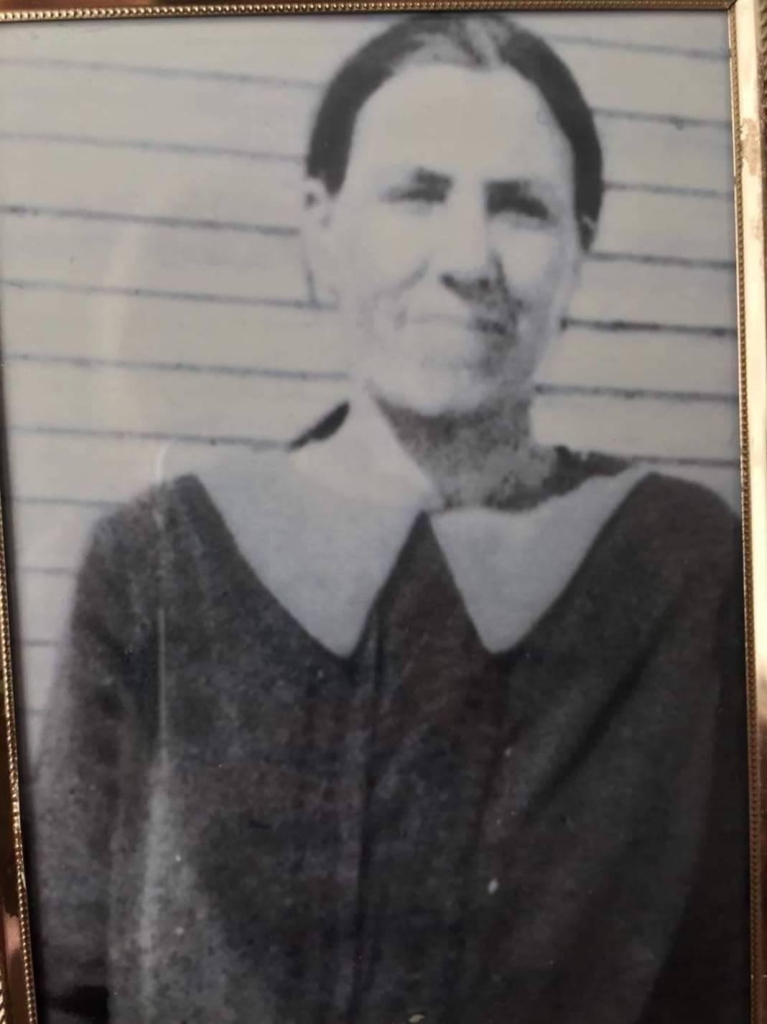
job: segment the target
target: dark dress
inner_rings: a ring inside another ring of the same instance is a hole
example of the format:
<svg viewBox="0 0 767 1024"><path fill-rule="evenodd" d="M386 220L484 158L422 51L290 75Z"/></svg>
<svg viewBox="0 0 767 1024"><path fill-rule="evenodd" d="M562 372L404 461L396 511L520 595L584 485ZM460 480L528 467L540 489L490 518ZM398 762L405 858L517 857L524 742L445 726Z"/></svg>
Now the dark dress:
<svg viewBox="0 0 767 1024"><path fill-rule="evenodd" d="M638 484L604 526L569 585L521 643L496 655L482 648L425 514L418 518L352 656L339 658L314 640L259 582L198 479L185 476L101 522L80 578L66 659L54 697L36 800L42 992L48 1022L109 1021L113 1024L404 1024L421 1013L426 1024L745 1024L748 1019L748 856L742 608L737 522L718 499L696 486L651 474Z"/></svg>

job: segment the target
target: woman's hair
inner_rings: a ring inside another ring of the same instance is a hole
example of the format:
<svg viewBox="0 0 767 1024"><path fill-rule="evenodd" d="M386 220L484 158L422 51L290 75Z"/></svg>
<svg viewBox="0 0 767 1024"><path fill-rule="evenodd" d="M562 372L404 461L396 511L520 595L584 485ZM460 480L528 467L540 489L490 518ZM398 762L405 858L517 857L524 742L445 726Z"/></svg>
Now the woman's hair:
<svg viewBox="0 0 767 1024"><path fill-rule="evenodd" d="M307 175L322 182L332 196L338 192L344 183L357 116L367 99L391 78L411 68L433 65L448 65L480 70L512 68L540 91L572 148L574 157L575 205L582 246L587 250L593 239L600 212L603 190L601 148L592 113L569 69L543 40L521 27L503 13L448 14L416 14L399 21L353 54L341 67L328 86L318 110L311 135L306 166Z"/></svg>

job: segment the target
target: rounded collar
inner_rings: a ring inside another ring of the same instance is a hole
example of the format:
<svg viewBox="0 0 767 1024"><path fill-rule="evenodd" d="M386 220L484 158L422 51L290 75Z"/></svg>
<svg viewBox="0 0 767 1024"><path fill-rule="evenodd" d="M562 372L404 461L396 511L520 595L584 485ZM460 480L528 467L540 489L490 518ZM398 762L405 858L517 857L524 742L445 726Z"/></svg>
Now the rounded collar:
<svg viewBox="0 0 767 1024"><path fill-rule="evenodd" d="M608 476L592 476L570 490L524 510L507 511L485 508L443 510L434 486L400 446L391 427L371 404L354 406L341 428L326 441L308 443L293 451L282 450L256 454L246 449L224 456L197 474L228 525L243 555L272 594L313 637L338 656L348 656L355 649L377 596L386 582L418 516L426 511L467 610L485 647L493 653L511 648L524 636L564 590L607 520L649 470L639 465Z"/></svg>

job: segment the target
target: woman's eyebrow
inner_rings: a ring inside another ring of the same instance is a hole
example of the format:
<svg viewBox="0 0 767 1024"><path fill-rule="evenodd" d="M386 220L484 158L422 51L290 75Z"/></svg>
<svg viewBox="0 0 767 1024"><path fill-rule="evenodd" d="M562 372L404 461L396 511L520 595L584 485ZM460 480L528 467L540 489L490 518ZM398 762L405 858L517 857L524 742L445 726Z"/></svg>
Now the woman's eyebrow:
<svg viewBox="0 0 767 1024"><path fill-rule="evenodd" d="M446 195L452 183L451 178L447 175L436 172L423 167L400 167L390 169L384 176L383 185L391 187L392 185L401 186L416 187L435 194Z"/></svg>
<svg viewBox="0 0 767 1024"><path fill-rule="evenodd" d="M415 169L412 175L412 180L417 184L421 186L428 187L440 190L444 192L448 190L451 184L451 180L449 176L420 167Z"/></svg>
<svg viewBox="0 0 767 1024"><path fill-rule="evenodd" d="M520 202L527 202L534 201L541 204L546 204L550 201L548 190L533 181L524 179L515 179L489 182L486 186L487 205L489 209L500 209L508 207Z"/></svg>

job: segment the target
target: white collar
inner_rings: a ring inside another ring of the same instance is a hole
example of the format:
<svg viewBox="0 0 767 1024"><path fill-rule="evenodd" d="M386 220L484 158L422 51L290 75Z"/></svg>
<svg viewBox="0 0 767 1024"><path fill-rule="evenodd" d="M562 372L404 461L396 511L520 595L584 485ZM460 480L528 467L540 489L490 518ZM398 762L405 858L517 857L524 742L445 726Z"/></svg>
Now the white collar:
<svg viewBox="0 0 767 1024"><path fill-rule="evenodd" d="M338 433L325 442L308 444L294 452L234 453L197 473L231 531L242 554L271 593L315 640L341 657L354 651L377 596L388 578L417 516L426 510L466 608L485 648L493 653L508 649L524 636L561 593L585 557L602 526L648 470L637 466L610 477L592 477L570 492L523 511L498 511L481 507L442 511L432 484L402 450L382 415L373 415L363 406L356 406Z"/></svg>

